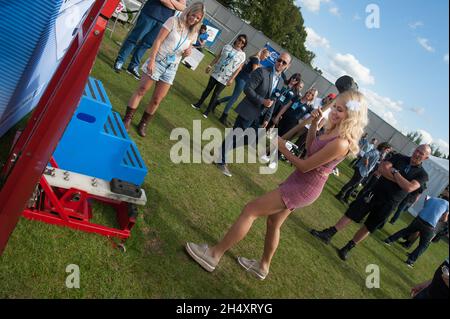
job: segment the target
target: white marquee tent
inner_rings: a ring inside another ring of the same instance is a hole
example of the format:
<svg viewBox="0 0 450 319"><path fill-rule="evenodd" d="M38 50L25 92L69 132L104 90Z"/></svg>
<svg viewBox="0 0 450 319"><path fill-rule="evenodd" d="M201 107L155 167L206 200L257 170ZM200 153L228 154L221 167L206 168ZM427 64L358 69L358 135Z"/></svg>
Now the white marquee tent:
<svg viewBox="0 0 450 319"><path fill-rule="evenodd" d="M429 176L429 181L427 184L427 189L421 196L416 204L409 209L409 211L412 215L416 216L423 207L425 198L428 194L428 196L437 197L445 188L449 183L449 160L448 160L432 156L422 164Z"/></svg>

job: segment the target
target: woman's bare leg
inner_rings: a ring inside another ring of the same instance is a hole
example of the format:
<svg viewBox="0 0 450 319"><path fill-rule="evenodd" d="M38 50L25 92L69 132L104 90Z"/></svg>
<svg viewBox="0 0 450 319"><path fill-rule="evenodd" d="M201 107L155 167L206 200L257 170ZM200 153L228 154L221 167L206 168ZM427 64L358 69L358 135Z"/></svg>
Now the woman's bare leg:
<svg viewBox="0 0 450 319"><path fill-rule="evenodd" d="M144 74L143 74L138 88L133 94L128 103L128 107L132 109L137 109L142 99L152 86L154 82L148 75Z"/></svg>
<svg viewBox="0 0 450 319"><path fill-rule="evenodd" d="M267 221L265 241L264 250L260 263L260 269L264 272L268 273L270 266L271 260L274 255L279 243L280 235L280 229L284 222L290 214L292 210L286 209L275 214L268 216Z"/></svg>
<svg viewBox="0 0 450 319"><path fill-rule="evenodd" d="M155 114L160 104L167 94L170 89L171 85L161 81L157 81L154 92L150 102L147 107L146 112L147 113L153 115Z"/></svg>
<svg viewBox="0 0 450 319"><path fill-rule="evenodd" d="M220 260L224 253L245 237L256 218L263 216L267 216L279 213L286 210L286 207L281 197L280 190L276 189L252 201L246 205L238 218L218 244L210 248L209 253L216 261Z"/></svg>

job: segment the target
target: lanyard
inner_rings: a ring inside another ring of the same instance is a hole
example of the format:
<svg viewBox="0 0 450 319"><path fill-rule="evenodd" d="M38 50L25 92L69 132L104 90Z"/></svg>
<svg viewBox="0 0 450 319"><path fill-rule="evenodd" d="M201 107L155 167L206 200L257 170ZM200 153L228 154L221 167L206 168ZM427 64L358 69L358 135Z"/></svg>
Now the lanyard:
<svg viewBox="0 0 450 319"><path fill-rule="evenodd" d="M177 45L173 51L173 54L175 54L178 49L185 43L188 37L188 33L187 32L186 36L182 42L182 36L183 34L180 35L180 39Z"/></svg>

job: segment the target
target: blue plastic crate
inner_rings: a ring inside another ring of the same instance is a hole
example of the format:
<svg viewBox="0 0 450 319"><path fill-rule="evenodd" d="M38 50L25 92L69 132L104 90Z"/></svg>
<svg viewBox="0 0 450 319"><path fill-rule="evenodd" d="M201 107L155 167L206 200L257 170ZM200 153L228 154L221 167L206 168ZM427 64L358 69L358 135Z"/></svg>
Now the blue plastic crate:
<svg viewBox="0 0 450 319"><path fill-rule="evenodd" d="M79 105L64 133L54 153L55 160L60 168L107 180L116 178L139 185L142 184L147 173L147 169L135 143L128 136L120 116L117 112L112 111L111 104L101 82L93 78L89 78Z"/></svg>

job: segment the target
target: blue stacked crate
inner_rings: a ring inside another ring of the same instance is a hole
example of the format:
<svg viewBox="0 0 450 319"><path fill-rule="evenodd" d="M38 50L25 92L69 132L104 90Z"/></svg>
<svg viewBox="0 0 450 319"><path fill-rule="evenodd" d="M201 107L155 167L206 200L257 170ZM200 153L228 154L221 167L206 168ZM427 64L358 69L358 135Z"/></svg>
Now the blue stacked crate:
<svg viewBox="0 0 450 319"><path fill-rule="evenodd" d="M135 143L129 138L119 114L113 111L110 102L102 84L99 80L89 77L82 99L54 153L54 157L59 167L71 171L108 180L116 178L138 185L142 184L147 173L147 169Z"/></svg>

